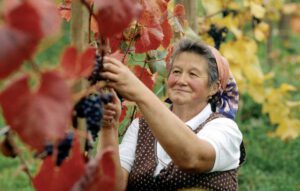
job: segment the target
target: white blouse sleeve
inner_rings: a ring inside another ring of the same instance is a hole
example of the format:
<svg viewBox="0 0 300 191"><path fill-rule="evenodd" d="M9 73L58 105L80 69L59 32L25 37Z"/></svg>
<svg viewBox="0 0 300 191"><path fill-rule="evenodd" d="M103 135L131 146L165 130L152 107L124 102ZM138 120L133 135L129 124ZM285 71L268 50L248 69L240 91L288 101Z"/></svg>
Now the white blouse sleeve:
<svg viewBox="0 0 300 191"><path fill-rule="evenodd" d="M213 168L210 172L217 171L224 171L232 169L237 168L239 164L240 152L240 146L242 139L242 134L237 125L233 120L226 118L217 118L207 123L203 128L203 129L198 132L198 137L209 142L214 148L216 153L216 157L215 162Z"/></svg>
<svg viewBox="0 0 300 191"><path fill-rule="evenodd" d="M137 118L135 119L134 119L128 128L124 136L120 145L119 146L119 153L121 166L128 171L129 174L130 172L134 162L137 143L139 124L139 119Z"/></svg>

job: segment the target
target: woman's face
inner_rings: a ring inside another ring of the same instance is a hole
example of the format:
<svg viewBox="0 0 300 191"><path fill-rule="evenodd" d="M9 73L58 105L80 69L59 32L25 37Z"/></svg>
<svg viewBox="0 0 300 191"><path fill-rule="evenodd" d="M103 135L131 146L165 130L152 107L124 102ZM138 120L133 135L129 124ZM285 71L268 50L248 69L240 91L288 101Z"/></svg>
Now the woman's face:
<svg viewBox="0 0 300 191"><path fill-rule="evenodd" d="M168 89L167 93L173 104L177 104L181 105L185 104L189 105L194 106L201 104L202 105L206 105L211 90L208 86L208 75L207 71L208 65L207 61L202 57L194 53L187 52L183 52L176 56L171 69L169 77L167 81L167 85Z"/></svg>

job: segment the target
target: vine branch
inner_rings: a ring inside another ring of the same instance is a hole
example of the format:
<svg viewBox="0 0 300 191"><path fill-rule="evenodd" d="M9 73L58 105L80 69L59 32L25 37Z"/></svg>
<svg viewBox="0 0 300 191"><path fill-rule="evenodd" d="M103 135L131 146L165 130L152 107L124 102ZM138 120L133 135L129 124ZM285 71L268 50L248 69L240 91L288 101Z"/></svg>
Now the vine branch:
<svg viewBox="0 0 300 191"><path fill-rule="evenodd" d="M122 64L125 60L125 59L129 52L131 47L134 40L134 38L136 34L138 26L138 23L136 22L133 34L130 36L130 41L125 53L122 59Z"/></svg>

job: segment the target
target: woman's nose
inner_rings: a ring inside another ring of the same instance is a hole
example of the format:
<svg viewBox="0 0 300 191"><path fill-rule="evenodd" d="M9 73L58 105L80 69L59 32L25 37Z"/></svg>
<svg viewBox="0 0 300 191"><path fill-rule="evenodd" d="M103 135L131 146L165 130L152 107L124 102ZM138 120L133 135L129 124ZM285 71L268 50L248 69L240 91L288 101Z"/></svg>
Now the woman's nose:
<svg viewBox="0 0 300 191"><path fill-rule="evenodd" d="M178 77L177 83L181 85L186 85L187 83L187 77L184 73L179 76Z"/></svg>

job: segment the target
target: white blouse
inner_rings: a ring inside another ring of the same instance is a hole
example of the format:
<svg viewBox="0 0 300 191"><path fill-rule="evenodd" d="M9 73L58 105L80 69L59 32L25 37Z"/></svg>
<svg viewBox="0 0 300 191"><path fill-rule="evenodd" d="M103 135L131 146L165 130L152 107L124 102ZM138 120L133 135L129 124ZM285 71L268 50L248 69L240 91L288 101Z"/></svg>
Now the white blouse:
<svg viewBox="0 0 300 191"><path fill-rule="evenodd" d="M215 150L216 156L215 162L213 168L210 172L217 171L224 171L232 169L237 168L239 164L240 152L240 146L242 139L242 134L237 125L234 121L228 118L217 118L207 123L197 134L198 138L205 140L211 144ZM121 166L129 172L130 172L134 162L138 135L139 124L139 120L135 119L128 128L119 147ZM190 120L184 123L194 130L212 114L210 103L202 111ZM165 151L157 141L157 150L158 164L155 171L155 176L165 167L171 162L171 158Z"/></svg>

